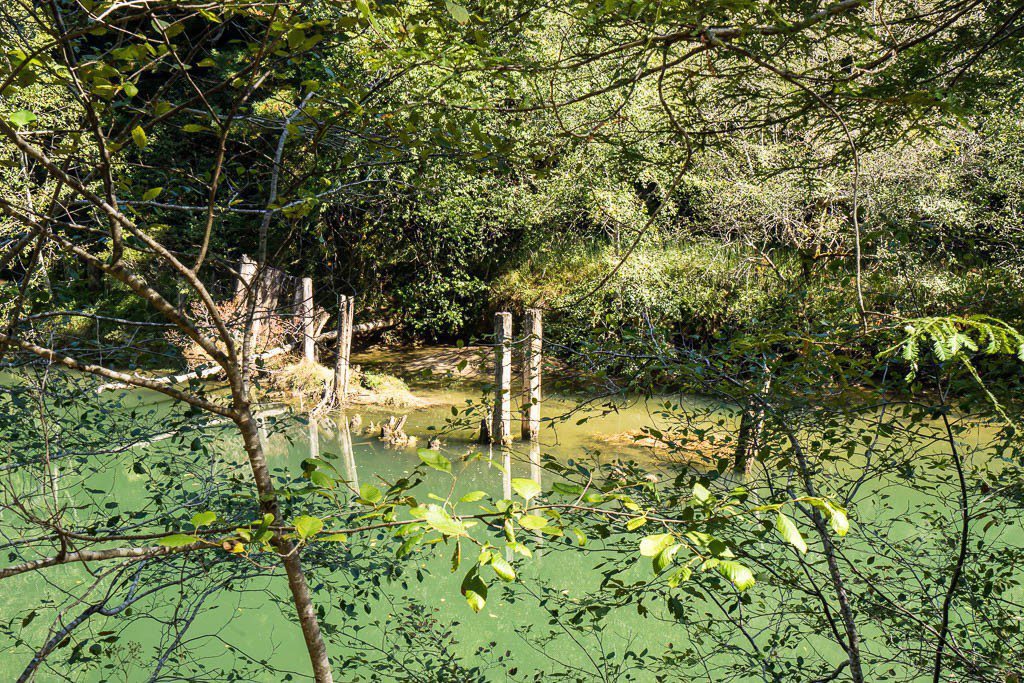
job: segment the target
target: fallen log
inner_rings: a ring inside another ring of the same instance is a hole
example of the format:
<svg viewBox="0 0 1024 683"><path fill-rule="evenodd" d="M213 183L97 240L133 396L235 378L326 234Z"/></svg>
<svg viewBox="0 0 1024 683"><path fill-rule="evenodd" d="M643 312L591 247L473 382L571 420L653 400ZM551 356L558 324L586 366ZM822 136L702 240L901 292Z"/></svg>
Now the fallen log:
<svg viewBox="0 0 1024 683"><path fill-rule="evenodd" d="M396 321L392 319L381 320L353 325L352 329L353 334L362 333L367 333L391 328L397 325ZM330 331L317 335L316 342L324 342L336 340L339 332L335 329Z"/></svg>
<svg viewBox="0 0 1024 683"><path fill-rule="evenodd" d="M209 365L190 372L155 378L146 377L139 375L140 379L146 379L161 385L177 385L195 379L207 379L221 374L223 370L219 365ZM358 324L353 326L353 333L367 333L395 326L396 322L391 319L386 319L372 322ZM256 356L256 360L265 360L289 352L295 348L296 344L292 343L270 349ZM114 382L101 385L96 388L96 393L102 393L106 391L135 388L127 383ZM315 342L333 341L337 338L337 330L315 335ZM327 316L319 316L316 323L317 329L321 329L327 323Z"/></svg>
<svg viewBox="0 0 1024 683"><path fill-rule="evenodd" d="M190 372L154 378L150 378L139 375L139 379L146 379L152 383L163 385L177 385L195 379L206 379L217 376L223 372L223 367L214 364L206 366ZM289 352L294 348L295 344L288 344L259 354L255 357L257 361L274 357ZM136 388L134 385L118 382L102 384L96 388L96 393L102 393L106 391Z"/></svg>

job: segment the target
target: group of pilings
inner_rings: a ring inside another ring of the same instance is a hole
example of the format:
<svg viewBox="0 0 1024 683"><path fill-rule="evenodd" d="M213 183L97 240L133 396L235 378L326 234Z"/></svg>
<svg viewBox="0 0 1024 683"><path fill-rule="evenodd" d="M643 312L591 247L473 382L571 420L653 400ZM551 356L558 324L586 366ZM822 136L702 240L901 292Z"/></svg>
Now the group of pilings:
<svg viewBox="0 0 1024 683"><path fill-rule="evenodd" d="M274 312L289 284L295 288L291 315L296 336L293 348L301 347L303 358L310 362L316 362L316 342L322 322L318 323L319 313L314 304L314 291L312 277L294 278L273 267L264 267L257 278L258 263L247 255L243 255L239 265L235 294L236 299L245 302L247 297L254 296L255 300L252 333L258 335L263 324ZM347 398L349 377L355 303L354 297L341 294L338 298L338 321L336 335L337 350L335 356L332 392L336 400L343 401Z"/></svg>
<svg viewBox="0 0 1024 683"><path fill-rule="evenodd" d="M512 440L512 400L513 322L511 312L497 312L494 319L495 338L494 343L494 401L489 429L485 423L480 438L498 444L509 444ZM523 330L523 339L518 343L521 348L521 436L524 441L535 442L539 441L540 423L542 355L543 336L542 329L542 314L540 309L531 308L525 311Z"/></svg>

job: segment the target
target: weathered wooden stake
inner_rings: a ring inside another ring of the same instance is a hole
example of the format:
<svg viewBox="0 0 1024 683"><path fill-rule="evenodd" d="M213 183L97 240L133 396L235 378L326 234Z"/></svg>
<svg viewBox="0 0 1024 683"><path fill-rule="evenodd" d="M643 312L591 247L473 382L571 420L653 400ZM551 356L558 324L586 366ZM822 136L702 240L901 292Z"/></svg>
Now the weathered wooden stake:
<svg viewBox="0 0 1024 683"><path fill-rule="evenodd" d="M240 260L238 271L238 278L236 282L235 295L236 298L244 298L252 287L254 280L253 281L257 268L257 263L247 255L243 254Z"/></svg>
<svg viewBox="0 0 1024 683"><path fill-rule="evenodd" d="M522 415L521 434L523 440L534 442L539 440L541 396L542 336L542 313L538 308L527 309L524 322L524 333L522 383Z"/></svg>
<svg viewBox="0 0 1024 683"><path fill-rule="evenodd" d="M343 337L344 343L344 374L342 380L342 399L346 399L348 391L351 369L351 354L352 340L355 327L354 324L354 317L355 297L347 297L346 320L345 328Z"/></svg>
<svg viewBox="0 0 1024 683"><path fill-rule="evenodd" d="M351 433L351 427L352 423L347 414L341 413L338 418L339 434L339 442L341 453L341 457L345 478L351 485L352 490L355 491L359 489L358 473L357 472L353 449Z"/></svg>
<svg viewBox="0 0 1024 683"><path fill-rule="evenodd" d="M491 438L493 443L506 444L511 441L511 360L512 315L508 312L500 312L495 314L495 339L494 343L495 363L495 397L492 418Z"/></svg>
<svg viewBox="0 0 1024 683"><path fill-rule="evenodd" d="M315 362L315 335L313 313L313 283L312 278L302 277L297 289L296 326L301 336L304 359L311 362Z"/></svg>
<svg viewBox="0 0 1024 683"><path fill-rule="evenodd" d="M316 419L310 418L308 422L309 442L309 452L310 458L320 458L319 437L319 424Z"/></svg>
<svg viewBox="0 0 1024 683"><path fill-rule="evenodd" d="M344 402L347 397L350 369L350 360L351 340L353 331L354 301L351 297L341 294L338 298L338 310L337 341L334 372L334 395L338 401Z"/></svg>

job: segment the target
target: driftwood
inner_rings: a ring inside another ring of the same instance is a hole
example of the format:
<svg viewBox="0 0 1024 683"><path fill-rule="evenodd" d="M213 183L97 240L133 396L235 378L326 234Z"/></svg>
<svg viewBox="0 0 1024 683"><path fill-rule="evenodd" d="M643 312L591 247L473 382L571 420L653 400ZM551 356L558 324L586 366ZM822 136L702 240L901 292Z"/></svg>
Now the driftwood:
<svg viewBox="0 0 1024 683"><path fill-rule="evenodd" d="M395 320L389 318L376 321L352 325L352 333L367 333L387 329L393 327L397 324ZM338 338L338 331L335 329L322 334L318 334L316 338L317 342L324 342L333 341Z"/></svg>
<svg viewBox="0 0 1024 683"><path fill-rule="evenodd" d="M217 365L208 365L193 371L160 377L147 379L158 384L171 386L189 381L193 379L207 379L221 374L222 368ZM314 328L317 332L315 342L331 341L337 338L337 329L320 334L329 317L323 309L318 309ZM390 320L383 320L351 326L353 333L364 333L386 328L395 324ZM270 349L256 356L256 360L266 360L292 351L298 345L291 343ZM125 383L115 382L101 385L95 389L97 394L112 390L129 389L134 387Z"/></svg>
<svg viewBox="0 0 1024 683"><path fill-rule="evenodd" d="M223 370L220 365L209 365L190 372L154 378L145 378L153 383L171 386L195 379L207 379L221 374ZM265 360L289 352L294 348L296 344L289 344L271 349L256 356L256 360ZM96 388L96 393L102 393L106 391L136 388L132 385L119 382L102 384Z"/></svg>

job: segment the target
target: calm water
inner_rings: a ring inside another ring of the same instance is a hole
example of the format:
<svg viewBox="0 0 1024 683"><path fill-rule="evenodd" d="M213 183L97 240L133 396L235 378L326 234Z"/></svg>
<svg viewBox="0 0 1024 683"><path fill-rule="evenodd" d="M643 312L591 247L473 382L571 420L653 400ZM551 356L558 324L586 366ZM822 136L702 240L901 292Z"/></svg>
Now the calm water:
<svg viewBox="0 0 1024 683"><path fill-rule="evenodd" d="M597 539L583 553L553 541L520 569L521 583L508 593L493 585L485 610L474 615L458 592L465 565L456 575L449 572L449 549L417 555L401 579L382 580L379 598L362 593L369 572L390 565L395 544L382 536L355 539L349 547L356 568L346 578L310 576L318 604L325 608L324 621L336 630L330 648L336 662L365 655L399 662L409 680L465 680L475 673L485 680L531 680L535 672L562 673L575 670L578 680L652 680L649 674L604 663L620 662L626 650L657 652L690 645L687 628L655 620L666 613L657 605L646 619L632 607L612 611L600 632L566 631L534 597L547 590L565 600L586 597L603 578L596 568L607 559ZM273 466L295 473L311 454L327 457L354 483L391 481L407 474L419 463L415 448L389 448L365 428L392 415L408 414L407 432L420 438L420 446L444 427L453 406L478 398L476 391L446 387L417 392L435 403L432 407L410 411L357 407L328 421L310 422L285 414L268 419L266 442ZM445 435L443 451L455 463L456 495L476 489L507 498L510 477L546 479L538 460L541 452L562 459L636 458L668 473L679 466L661 463L648 451L620 439L610 446L606 437L658 423L660 401L619 404L615 410L595 408L544 428L539 450L520 444L504 452L474 445L470 430ZM283 671L306 672L307 662L299 631L290 620L290 611L268 601L265 591L231 592L203 605L191 628L192 646L204 663L229 668L232 662L248 662L241 680L278 681ZM14 680L53 624L54 612L46 610L20 628L30 606L60 595L60 590L93 581L85 567L75 565L0 581L0 606L19 638L0 638L0 679ZM150 444L139 446L92 476L87 493L72 476L61 483L63 504L72 509L85 495L95 501L142 501L148 477L132 471L151 452L172 453L190 440L158 438ZM148 619L134 621L129 632L121 633L119 662L106 671L84 665L70 676L77 680L147 680L153 654L166 647L168 635L161 621L173 617L156 607ZM132 408L156 423L172 412L167 403L139 391L114 413L130 424ZM810 632L790 647L789 654L821 655L838 663L842 653L828 640ZM704 670L684 672L694 680L718 680L717 667L730 665L736 655L704 644L708 652ZM202 432L203 438L235 452L233 432L214 424ZM118 628L116 618L95 620L77 633L94 637ZM282 597L286 588L282 576L254 579L251 585ZM446 493L451 479L433 471L418 490ZM364 430L351 433L351 447L336 424L360 414ZM438 674L437 660L455 660L480 671ZM544 404L546 416L571 412L576 403L551 399ZM337 679L373 678L373 665L356 665ZM205 484L202 472L183 477L184 490L200 491ZM402 653L439 648L444 645L437 659L419 661ZM637 581L649 575L646 562L623 578ZM415 614L418 626L403 634L394 630ZM269 661L279 672L259 672L258 660ZM0 521L0 530L10 539L20 532ZM37 680L58 680L52 672L42 671ZM481 456L463 463L464 454L478 452ZM912 523L902 533L914 534Z"/></svg>

